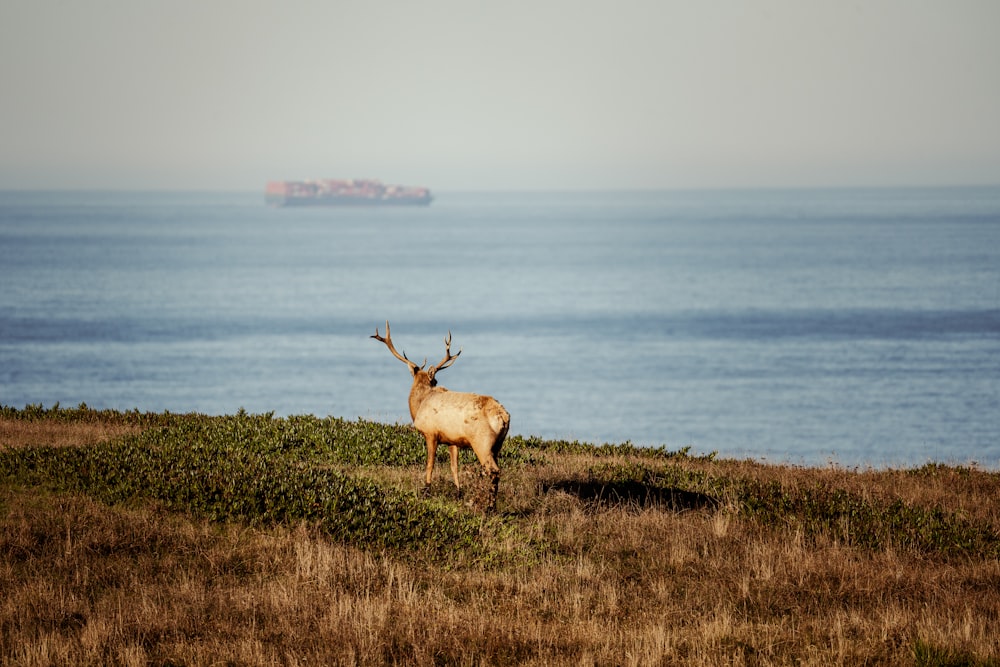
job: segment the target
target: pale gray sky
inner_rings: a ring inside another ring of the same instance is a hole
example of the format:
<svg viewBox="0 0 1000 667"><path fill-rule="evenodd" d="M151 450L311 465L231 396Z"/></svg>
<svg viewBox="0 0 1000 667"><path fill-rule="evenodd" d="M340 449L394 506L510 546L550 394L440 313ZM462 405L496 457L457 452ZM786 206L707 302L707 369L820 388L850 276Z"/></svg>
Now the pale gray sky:
<svg viewBox="0 0 1000 667"><path fill-rule="evenodd" d="M242 0L0 0L0 188L140 188L261 190L266 179L365 176L447 190L970 184L1000 184L1000 3L995 0L874 0L867 2L788 0L541 0L482 3L465 0L254 1Z"/></svg>

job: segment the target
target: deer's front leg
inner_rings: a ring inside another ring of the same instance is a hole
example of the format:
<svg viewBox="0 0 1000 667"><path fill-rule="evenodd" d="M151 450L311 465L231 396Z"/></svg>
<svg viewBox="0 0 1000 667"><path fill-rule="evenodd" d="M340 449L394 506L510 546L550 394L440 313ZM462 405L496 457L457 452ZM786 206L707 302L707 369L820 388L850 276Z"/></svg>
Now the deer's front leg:
<svg viewBox="0 0 1000 667"><path fill-rule="evenodd" d="M427 453L427 458L425 480L426 486L430 486L432 479L434 465L438 443L436 437L432 435L426 435Z"/></svg>
<svg viewBox="0 0 1000 667"><path fill-rule="evenodd" d="M459 482L458 465L459 447L456 445L449 445L450 465L453 478L456 488L460 489L461 487Z"/></svg>

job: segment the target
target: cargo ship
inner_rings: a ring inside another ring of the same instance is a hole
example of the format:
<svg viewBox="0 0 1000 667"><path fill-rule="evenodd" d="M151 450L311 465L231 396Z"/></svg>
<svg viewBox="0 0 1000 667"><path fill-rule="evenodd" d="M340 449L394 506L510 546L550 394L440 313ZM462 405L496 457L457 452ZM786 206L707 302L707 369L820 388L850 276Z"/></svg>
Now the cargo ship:
<svg viewBox="0 0 1000 667"><path fill-rule="evenodd" d="M429 205L433 199L429 189L422 187L411 187L383 184L380 180L368 179L319 179L303 181L269 181L266 186L266 202L273 206L371 206L394 205Z"/></svg>

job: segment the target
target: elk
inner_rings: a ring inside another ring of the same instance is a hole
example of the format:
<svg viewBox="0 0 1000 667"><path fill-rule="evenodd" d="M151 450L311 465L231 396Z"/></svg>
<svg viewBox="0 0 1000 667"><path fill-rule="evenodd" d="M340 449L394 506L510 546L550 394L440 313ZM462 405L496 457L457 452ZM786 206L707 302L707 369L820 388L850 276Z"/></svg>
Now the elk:
<svg viewBox="0 0 1000 667"><path fill-rule="evenodd" d="M409 408L414 427L425 437L427 449L425 489L431 484L435 458L438 444L448 444L452 477L457 488L461 489L458 474L458 448L471 448L492 481L491 505L495 500L500 471L496 461L509 428L510 416L506 409L493 397L469 393L454 392L437 385L436 373L452 365L461 353L461 348L455 356L450 354L451 332L444 339L446 351L445 357L438 364L425 369L426 357L423 365L418 365L396 350L391 339L389 324L386 320L386 333L384 339L377 329L372 338L384 343L395 357L407 364L413 377L413 382L409 396Z"/></svg>

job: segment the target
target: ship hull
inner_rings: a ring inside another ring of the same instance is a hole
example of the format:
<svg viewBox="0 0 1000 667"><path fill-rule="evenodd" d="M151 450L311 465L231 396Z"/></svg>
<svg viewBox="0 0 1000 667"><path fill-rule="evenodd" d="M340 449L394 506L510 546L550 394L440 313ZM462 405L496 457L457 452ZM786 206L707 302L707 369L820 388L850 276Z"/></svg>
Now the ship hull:
<svg viewBox="0 0 1000 667"><path fill-rule="evenodd" d="M307 197L279 196L267 195L266 204L277 207L360 207L383 206L428 206L433 200L432 196L405 198L373 198L344 196L322 197Z"/></svg>
<svg viewBox="0 0 1000 667"><path fill-rule="evenodd" d="M365 179L355 180L322 179L310 181L269 181L265 191L265 200L268 205L280 207L345 207L398 206L428 206L433 199L429 189L422 187L407 187L396 185L386 185L376 180Z"/></svg>

